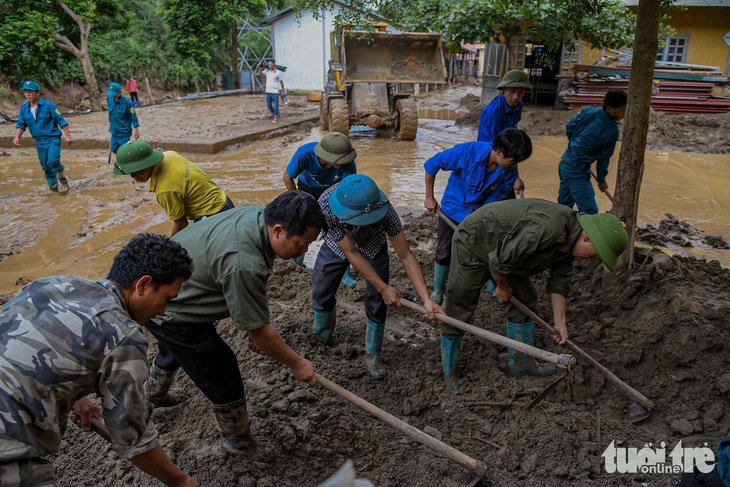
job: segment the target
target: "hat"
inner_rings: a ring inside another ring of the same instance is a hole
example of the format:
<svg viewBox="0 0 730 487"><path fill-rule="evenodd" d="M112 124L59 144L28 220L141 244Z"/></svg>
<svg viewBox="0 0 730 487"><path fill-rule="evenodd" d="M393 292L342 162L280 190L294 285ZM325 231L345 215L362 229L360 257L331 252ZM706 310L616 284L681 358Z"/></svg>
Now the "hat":
<svg viewBox="0 0 730 487"><path fill-rule="evenodd" d="M40 87L38 83L34 81L30 80L27 80L22 83L21 91L36 91L40 92Z"/></svg>
<svg viewBox="0 0 730 487"><path fill-rule="evenodd" d="M136 140L125 143L118 148L116 155L116 162L114 166L113 173L119 175L128 175L154 166L162 161L164 157L163 153L154 149L146 142L140 140Z"/></svg>
<svg viewBox="0 0 730 487"><path fill-rule="evenodd" d="M384 193L369 176L358 174L353 174L344 178L330 195L328 201L331 209L335 216L344 222L356 226L366 226L377 222L384 218L390 206L388 199Z"/></svg>
<svg viewBox="0 0 730 487"><path fill-rule="evenodd" d="M624 223L619 220L615 215L608 213L598 213L600 214L589 215L585 214L578 217L579 223L589 239L599 258L606 266L609 270L614 271L617 265L618 258L628 246L629 238Z"/></svg>
<svg viewBox="0 0 730 487"><path fill-rule="evenodd" d="M314 151L316 155L331 164L340 165L346 164L354 160L357 156L357 152L352 146L350 139L344 134L337 132L330 132L323 137L319 143L315 146Z"/></svg>
<svg viewBox="0 0 730 487"><path fill-rule="evenodd" d="M107 96L109 97L113 97L120 93L122 89L120 84L115 82L111 82L113 83L109 83L108 87Z"/></svg>
<svg viewBox="0 0 730 487"><path fill-rule="evenodd" d="M497 89L512 88L522 88L532 90L532 85L530 84L528 75L522 70L509 70L503 77L499 84L497 85Z"/></svg>

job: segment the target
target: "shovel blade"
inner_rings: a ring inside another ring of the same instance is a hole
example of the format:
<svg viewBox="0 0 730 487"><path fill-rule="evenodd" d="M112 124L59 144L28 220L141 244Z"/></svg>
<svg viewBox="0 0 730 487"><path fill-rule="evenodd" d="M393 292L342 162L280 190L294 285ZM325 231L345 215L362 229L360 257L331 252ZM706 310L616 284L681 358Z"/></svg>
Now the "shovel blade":
<svg viewBox="0 0 730 487"><path fill-rule="evenodd" d="M626 419L627 422L634 424L643 421L649 417L649 411L637 403L633 402L635 403L631 403L628 409L628 413Z"/></svg>

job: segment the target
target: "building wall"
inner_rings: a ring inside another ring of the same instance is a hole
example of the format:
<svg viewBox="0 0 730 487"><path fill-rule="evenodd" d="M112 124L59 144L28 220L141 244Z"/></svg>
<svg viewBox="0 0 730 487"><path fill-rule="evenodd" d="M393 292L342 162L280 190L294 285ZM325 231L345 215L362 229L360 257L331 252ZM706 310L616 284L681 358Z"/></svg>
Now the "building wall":
<svg viewBox="0 0 730 487"><path fill-rule="evenodd" d="M730 7L691 7L683 11L674 9L670 10L669 18L667 23L675 29L677 35L689 35L689 40L686 63L716 66L724 73L730 51L730 47L726 44L722 38L730 29Z"/></svg>

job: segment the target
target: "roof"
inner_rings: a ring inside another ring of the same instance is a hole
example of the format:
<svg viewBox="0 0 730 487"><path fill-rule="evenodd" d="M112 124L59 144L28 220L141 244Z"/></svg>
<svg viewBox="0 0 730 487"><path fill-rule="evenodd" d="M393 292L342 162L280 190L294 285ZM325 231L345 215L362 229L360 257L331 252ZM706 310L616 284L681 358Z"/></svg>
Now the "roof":
<svg viewBox="0 0 730 487"><path fill-rule="evenodd" d="M673 7L730 7L730 0L675 0L672 4ZM623 3L629 6L638 6L640 0L623 0Z"/></svg>
<svg viewBox="0 0 730 487"><path fill-rule="evenodd" d="M296 14L300 12L307 11L305 10L297 10L293 7L288 7L261 21L260 24L267 25L271 25L284 18L291 14ZM336 0L332 0L333 7L338 6L342 8L350 8L345 1ZM369 12L369 16L379 19L384 19L373 12Z"/></svg>

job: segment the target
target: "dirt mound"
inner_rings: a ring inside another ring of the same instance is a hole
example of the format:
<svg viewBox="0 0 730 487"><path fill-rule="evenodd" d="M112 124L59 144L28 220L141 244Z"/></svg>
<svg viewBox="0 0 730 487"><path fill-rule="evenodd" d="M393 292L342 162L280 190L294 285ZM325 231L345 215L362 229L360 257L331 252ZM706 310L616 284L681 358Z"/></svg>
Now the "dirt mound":
<svg viewBox="0 0 730 487"><path fill-rule="evenodd" d="M673 215L667 214L668 218L661 221L658 226L650 225L637 229L637 235L639 242L665 247L677 246L686 248L705 245L705 246L717 249L730 249L728 242L721 236L704 236L690 225L688 223L677 220Z"/></svg>
<svg viewBox="0 0 730 487"><path fill-rule="evenodd" d="M617 446L640 448L648 442L699 447L706 441L711 448L729 433L730 421L724 412L730 396L730 359L726 347L730 332L726 318L730 312L730 272L713 262L654 253L636 258L641 264L632 272L620 271L614 279L603 279L603 267L592 261L576 261L573 290L568 309L572 341L656 404L649 419L634 426L623 421L630 399L589 366L580 365L536 407L528 412L525 407L552 379L510 378L501 370L507 359L506 350L469 335L463 339L460 388L453 394L443 390L437 331L415 311L390 309L383 353L390 375L378 383L370 378L362 363L365 323L362 301L365 285L361 277L354 289L341 287L338 294L336 344L328 348L312 337L311 271L278 259L269 286L272 323L292 348L313 361L322 375L420 429L427 429L446 443L488 464L487 485L594 486L672 486L677 474L607 474L601 454L613 440ZM161 434L161 442L176 462L206 485L260 487L315 486L351 458L359 475L379 486L456 486L468 484L473 475L320 387L297 383L284 366L247 350L245 334L235 331L226 319L218 329L237 354L246 385L254 435L263 451L253 462L224 455L219 448L219 438L207 401L185 375L178 378L172 392L188 399L179 407L156 410L154 417ZM151 480L112 453L101 439L70 427L64 446L53 458L63 485L123 485L151 485ZM404 217L406 233L420 263L433 262L435 219L427 215ZM484 294L472 323L503 335L505 318L502 304ZM397 256L391 251L391 284L414 299L415 293ZM552 315L543 277L534 280L541 295L537 313L547 319ZM536 332L537 346L560 353L544 333ZM433 281L432 266L424 265L427 283Z"/></svg>

